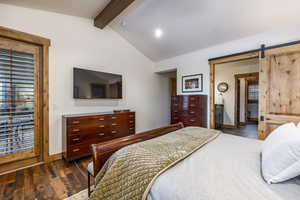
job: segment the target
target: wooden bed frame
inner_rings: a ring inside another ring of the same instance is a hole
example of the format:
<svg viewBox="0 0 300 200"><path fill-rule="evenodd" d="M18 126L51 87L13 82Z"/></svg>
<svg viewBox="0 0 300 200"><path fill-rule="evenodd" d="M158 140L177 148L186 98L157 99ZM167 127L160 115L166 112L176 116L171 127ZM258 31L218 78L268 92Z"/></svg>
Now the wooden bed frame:
<svg viewBox="0 0 300 200"><path fill-rule="evenodd" d="M184 127L183 123L180 123L176 124L148 131L134 135L116 139L109 141L91 145L92 157L93 155L94 175L96 176L105 163L113 153L122 148L128 145L148 140L157 137L164 135L171 132L175 131Z"/></svg>

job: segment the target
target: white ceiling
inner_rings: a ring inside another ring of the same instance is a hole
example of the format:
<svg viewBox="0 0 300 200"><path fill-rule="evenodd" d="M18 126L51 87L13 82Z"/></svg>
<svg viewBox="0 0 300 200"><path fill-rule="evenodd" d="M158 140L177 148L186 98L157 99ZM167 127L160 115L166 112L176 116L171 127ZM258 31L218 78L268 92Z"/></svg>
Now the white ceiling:
<svg viewBox="0 0 300 200"><path fill-rule="evenodd" d="M291 25L296 25L300 23L299 20L300 0L137 0L109 25L143 53L154 61L158 61L199 49L242 38L251 35ZM110 0L21 0L0 0L0 3L6 3L20 6L40 9L89 18L95 17L105 6ZM154 32L155 28L161 28L164 32L163 38L158 39L154 38Z"/></svg>
<svg viewBox="0 0 300 200"><path fill-rule="evenodd" d="M110 0L0 0L0 3L2 3L14 5L18 6L23 7L38 9L55 12L69 15L82 17L87 18L92 18L96 17L99 12L100 11L107 5Z"/></svg>

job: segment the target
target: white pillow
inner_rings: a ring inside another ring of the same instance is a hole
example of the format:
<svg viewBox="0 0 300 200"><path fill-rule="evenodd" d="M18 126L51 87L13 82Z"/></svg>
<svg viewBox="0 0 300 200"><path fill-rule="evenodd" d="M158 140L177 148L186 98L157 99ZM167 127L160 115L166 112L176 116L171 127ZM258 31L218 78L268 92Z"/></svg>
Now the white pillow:
<svg viewBox="0 0 300 200"><path fill-rule="evenodd" d="M262 148L262 173L264 178L269 184L282 182L300 175L300 129L296 127L294 123L289 123L281 126L274 130L266 139L263 143Z"/></svg>

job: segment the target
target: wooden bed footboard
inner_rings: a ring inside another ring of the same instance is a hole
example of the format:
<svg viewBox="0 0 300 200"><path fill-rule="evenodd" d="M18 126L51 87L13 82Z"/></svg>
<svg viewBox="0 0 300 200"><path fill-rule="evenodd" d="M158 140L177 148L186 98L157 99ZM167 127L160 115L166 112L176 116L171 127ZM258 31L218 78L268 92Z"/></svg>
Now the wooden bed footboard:
<svg viewBox="0 0 300 200"><path fill-rule="evenodd" d="M93 158L94 168L94 175L97 175L98 173L105 163L113 153L122 148L128 145L148 140L153 138L158 137L177 130L183 128L183 123L179 123L177 124L176 124L148 131L134 135L116 139L109 141L91 145L91 149Z"/></svg>

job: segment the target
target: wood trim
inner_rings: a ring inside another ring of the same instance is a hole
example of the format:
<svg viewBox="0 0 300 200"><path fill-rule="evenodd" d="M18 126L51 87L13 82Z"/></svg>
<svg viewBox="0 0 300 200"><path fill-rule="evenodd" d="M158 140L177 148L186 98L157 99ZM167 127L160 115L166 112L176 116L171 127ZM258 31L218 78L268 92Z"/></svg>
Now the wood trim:
<svg viewBox="0 0 300 200"><path fill-rule="evenodd" d="M50 162L48 161L49 153L49 46L45 46L47 45L43 46L43 73L43 109L43 125L42 123L43 131L43 160L46 162Z"/></svg>
<svg viewBox="0 0 300 200"><path fill-rule="evenodd" d="M245 108L244 106L245 114L245 121L247 124L248 120L248 81L249 80L245 79L245 103L244 104Z"/></svg>
<svg viewBox="0 0 300 200"><path fill-rule="evenodd" d="M98 14L94 20L94 25L99 28L102 29L112 21L120 14L121 14L123 10L124 10L131 4L136 0L111 0L105 8Z"/></svg>
<svg viewBox="0 0 300 200"><path fill-rule="evenodd" d="M220 64L225 63L232 62L249 59L254 58L258 58L259 56L259 51L254 51L256 52L249 52L244 54L236 55L229 57L222 58L208 61L210 66L210 128L214 129L215 127L215 105L214 107L215 101L215 68L216 64Z"/></svg>
<svg viewBox="0 0 300 200"><path fill-rule="evenodd" d="M59 153L57 154L49 155L48 160L48 162L52 162L55 161L63 159L62 158L63 153Z"/></svg>
<svg viewBox="0 0 300 200"><path fill-rule="evenodd" d="M43 164L43 162L40 162L38 158L32 158L30 159L22 160L15 162L8 163L4 165L0 165L0 175L1 175L15 171L22 169L28 168L33 166Z"/></svg>
<svg viewBox="0 0 300 200"><path fill-rule="evenodd" d="M210 127L211 129L215 129L215 64L214 64L210 62Z"/></svg>
<svg viewBox="0 0 300 200"><path fill-rule="evenodd" d="M238 128L234 125L224 124L223 123L222 128L233 129Z"/></svg>
<svg viewBox="0 0 300 200"><path fill-rule="evenodd" d="M222 58L211 60L208 62L211 64L220 64L236 61L244 60L252 58L258 58L259 54L259 51L255 51L257 52L252 52L239 55L235 55L228 57Z"/></svg>
<svg viewBox="0 0 300 200"><path fill-rule="evenodd" d="M42 136L42 145L43 150L42 161L49 162L49 71L48 73L49 67L49 46L51 45L51 41L49 39L35 35L0 26L0 37L2 37L27 43L38 45L41 49L41 58L40 58L42 66L41 66L43 78L42 87L43 100L42 111L42 131L43 131ZM0 166L6 168L6 170L11 170L15 168L25 167L22 165L28 165L36 163L41 161L40 159L34 160L30 159L28 160L21 160L16 163L3 166ZM1 172L1 167L0 171Z"/></svg>
<svg viewBox="0 0 300 200"><path fill-rule="evenodd" d="M259 77L259 72L254 72L252 73L247 73L239 74L235 74L235 78L238 78L236 79L240 78L255 77Z"/></svg>
<svg viewBox="0 0 300 200"><path fill-rule="evenodd" d="M7 38L16 40L26 42L43 46L49 46L51 45L51 41L49 39L31 34L30 34L12 29L1 26L0 27L0 36L5 37Z"/></svg>
<svg viewBox="0 0 300 200"><path fill-rule="evenodd" d="M184 127L182 123L177 123L179 124L176 124L148 131L138 134L121 138L116 139L109 141L96 144L92 144L91 147L93 157L94 169L94 174L97 174L112 154L118 150L128 145L133 144L151 139L164 135L171 132L175 131Z"/></svg>
<svg viewBox="0 0 300 200"><path fill-rule="evenodd" d="M236 76L235 79L235 95L234 112L234 124L237 129L239 127L240 117L240 88L241 88L239 79Z"/></svg>
<svg viewBox="0 0 300 200"><path fill-rule="evenodd" d="M266 49L265 54L265 56L276 55L274 54L278 55L282 55L289 54L295 52L299 52L300 46L300 44L294 44L290 46L286 46L269 49Z"/></svg>

